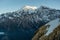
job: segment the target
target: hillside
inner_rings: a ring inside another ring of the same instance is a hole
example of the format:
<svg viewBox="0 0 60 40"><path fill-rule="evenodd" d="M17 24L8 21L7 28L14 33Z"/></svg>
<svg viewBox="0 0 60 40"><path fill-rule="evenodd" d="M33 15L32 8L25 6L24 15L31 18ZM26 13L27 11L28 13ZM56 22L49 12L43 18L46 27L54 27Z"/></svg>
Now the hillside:
<svg viewBox="0 0 60 40"><path fill-rule="evenodd" d="M5 38L6 35L6 39L7 38L11 40L16 40L14 39L19 40L21 40L19 39L24 40L31 40L31 39L34 35L35 31L39 29L42 25L44 25L49 22L58 18L60 18L60 10L53 9L48 7L42 6L38 8L31 6L27 6L23 7L20 9L16 11L12 12L4 13L0 15L0 33L1 35L0 40L4 38ZM33 8L34 8L34 9L33 10ZM27 9L27 10L26 11L26 9ZM43 32L43 34L44 34L44 33Z"/></svg>
<svg viewBox="0 0 60 40"><path fill-rule="evenodd" d="M50 22L51 22L46 24L46 25L43 26L37 30L35 36L32 38L32 40L60 40L60 22L59 23L57 23L58 21L57 19ZM51 27L51 25L47 25L48 24L52 23L52 25L56 25ZM54 22L56 22L55 24ZM55 27L53 28L53 27ZM57 22L56 22L57 21ZM52 22L53 22L53 23ZM56 27L55 26L56 26Z"/></svg>

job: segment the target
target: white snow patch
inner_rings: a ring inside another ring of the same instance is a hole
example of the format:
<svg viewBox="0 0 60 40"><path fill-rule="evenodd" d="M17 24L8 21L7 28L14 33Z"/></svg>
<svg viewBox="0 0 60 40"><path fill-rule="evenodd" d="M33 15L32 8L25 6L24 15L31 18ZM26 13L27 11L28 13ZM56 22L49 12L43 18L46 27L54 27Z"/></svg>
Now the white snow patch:
<svg viewBox="0 0 60 40"><path fill-rule="evenodd" d="M6 34L4 32L0 32L0 35Z"/></svg>
<svg viewBox="0 0 60 40"><path fill-rule="evenodd" d="M23 10L24 9L30 9L34 10L38 8L34 6L24 6Z"/></svg>
<svg viewBox="0 0 60 40"><path fill-rule="evenodd" d="M9 19L14 19L11 17L9 17Z"/></svg>
<svg viewBox="0 0 60 40"><path fill-rule="evenodd" d="M48 35L60 24L59 19L60 18L56 19L46 24L46 25L50 25L50 27L46 30L48 30L46 34L44 35Z"/></svg>

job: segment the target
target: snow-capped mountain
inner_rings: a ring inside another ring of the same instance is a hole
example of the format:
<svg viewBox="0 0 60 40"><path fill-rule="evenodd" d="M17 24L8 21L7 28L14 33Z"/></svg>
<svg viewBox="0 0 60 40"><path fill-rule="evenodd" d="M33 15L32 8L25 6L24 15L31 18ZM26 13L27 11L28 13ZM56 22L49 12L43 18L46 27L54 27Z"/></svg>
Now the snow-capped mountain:
<svg viewBox="0 0 60 40"><path fill-rule="evenodd" d="M50 8L43 6L42 6L38 8L34 6L23 6L25 7L21 8L21 10L18 10L14 12L10 12L5 14L0 15L1 16L7 17L8 16L12 16L14 17L10 17L8 18L19 17L23 15L37 15L37 18L40 20L44 20L46 22L53 20L57 18L60 18L60 10L58 10ZM0 16L0 18L1 18L1 17Z"/></svg>
<svg viewBox="0 0 60 40"><path fill-rule="evenodd" d="M60 18L60 10L56 10L56 9L48 8L48 7L44 7L44 6L39 7L39 8L33 6L25 6L25 7L23 7L23 8L14 12L9 12L9 13L2 14L0 15L0 31L4 32L5 34L7 34L7 36L9 36L10 38L11 34L12 34L13 37L13 40L15 40L14 35L16 35L16 38L18 40L21 39L21 40L31 40L32 37L32 38L35 32L41 26L55 19ZM17 34L19 34L18 36ZM26 11L27 8L27 11ZM15 34L13 35L13 34ZM21 37L19 38L19 37Z"/></svg>
<svg viewBox="0 0 60 40"><path fill-rule="evenodd" d="M54 20L50 22L49 22L43 26L39 28L35 35L32 39L33 40L39 40L37 39L42 40L54 40L52 39L56 40L59 40L60 39L60 28L59 30L60 26L60 19L58 18ZM58 34L58 32L59 32L59 33ZM59 36L58 37L58 35L59 35ZM55 38L55 36L56 36L56 37ZM50 39L50 37L51 37L51 38ZM58 38L59 38L59 39L58 39Z"/></svg>
<svg viewBox="0 0 60 40"><path fill-rule="evenodd" d="M38 8L35 6L26 6L28 5L24 6L23 8L20 8L22 9L17 11L18 13L22 11L24 11L24 13L26 13L30 14L34 12L36 12L34 11Z"/></svg>
<svg viewBox="0 0 60 40"><path fill-rule="evenodd" d="M38 8L34 6L24 6L23 8L24 12L28 12L29 10L29 14L33 12L36 12L34 11Z"/></svg>

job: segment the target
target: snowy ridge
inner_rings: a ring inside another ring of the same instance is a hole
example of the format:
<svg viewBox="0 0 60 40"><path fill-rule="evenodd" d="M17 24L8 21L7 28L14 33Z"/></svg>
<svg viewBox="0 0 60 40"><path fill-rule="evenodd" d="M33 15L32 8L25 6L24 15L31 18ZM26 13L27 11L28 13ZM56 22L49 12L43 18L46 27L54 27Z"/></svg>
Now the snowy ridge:
<svg viewBox="0 0 60 40"><path fill-rule="evenodd" d="M58 18L54 20L46 24L46 25L50 25L50 27L46 30L48 30L46 34L44 35L49 35L52 31L53 33L53 31L60 23L60 19Z"/></svg>

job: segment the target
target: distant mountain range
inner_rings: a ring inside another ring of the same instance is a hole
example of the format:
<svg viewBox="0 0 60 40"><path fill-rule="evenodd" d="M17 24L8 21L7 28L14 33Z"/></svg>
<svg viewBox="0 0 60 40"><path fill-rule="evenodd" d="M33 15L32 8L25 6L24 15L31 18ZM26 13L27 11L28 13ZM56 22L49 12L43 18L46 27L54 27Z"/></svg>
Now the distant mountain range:
<svg viewBox="0 0 60 40"><path fill-rule="evenodd" d="M32 6L26 6L21 9L14 12L5 13L0 15L0 32L4 32L5 33L2 38L0 39L6 38L4 36L7 36L8 40L10 39L11 40L21 40L19 39L24 40L31 40L31 39L34 35L36 30L37 30L42 26L49 22L58 18L60 18L60 10L58 10L50 8L43 6L39 7L39 8Z"/></svg>

